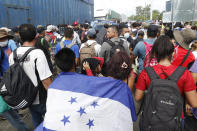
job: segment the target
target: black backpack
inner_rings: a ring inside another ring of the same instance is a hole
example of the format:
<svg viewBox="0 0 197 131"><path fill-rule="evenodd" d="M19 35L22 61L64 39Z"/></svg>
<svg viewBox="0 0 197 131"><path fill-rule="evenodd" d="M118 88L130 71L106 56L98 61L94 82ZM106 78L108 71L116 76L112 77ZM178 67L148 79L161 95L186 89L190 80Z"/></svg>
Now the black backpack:
<svg viewBox="0 0 197 131"><path fill-rule="evenodd" d="M185 72L186 68L179 66L174 72L173 74L166 79L162 79L157 75L152 67L149 67L145 68L146 71L148 75L151 80L151 82L148 89L145 94L144 101L142 109L141 124L141 128L145 131L180 131L181 129L181 119L183 108L183 99L179 91L179 89L177 85L177 82L184 72Z"/></svg>
<svg viewBox="0 0 197 131"><path fill-rule="evenodd" d="M29 48L25 53L20 59L17 58L16 49L13 53L14 64L11 66L9 68L6 72L4 72L0 86L0 96L1 94L4 100L11 108L16 109L23 109L28 107L32 104L36 97L38 91L38 87L35 87L30 78L28 77L23 68L23 63L28 54L33 50L37 48Z"/></svg>
<svg viewBox="0 0 197 131"><path fill-rule="evenodd" d="M5 56L4 51L2 47L0 47L1 54L0 58L1 56L0 63L0 70L1 76L3 75L2 66L2 62ZM1 82L1 77L0 79Z"/></svg>
<svg viewBox="0 0 197 131"><path fill-rule="evenodd" d="M105 41L111 46L110 55L110 57L112 57L114 53L115 54L117 52L121 51L125 51L125 49L123 45L124 43L124 41L120 39L120 41L118 45L117 45L113 42L110 40Z"/></svg>

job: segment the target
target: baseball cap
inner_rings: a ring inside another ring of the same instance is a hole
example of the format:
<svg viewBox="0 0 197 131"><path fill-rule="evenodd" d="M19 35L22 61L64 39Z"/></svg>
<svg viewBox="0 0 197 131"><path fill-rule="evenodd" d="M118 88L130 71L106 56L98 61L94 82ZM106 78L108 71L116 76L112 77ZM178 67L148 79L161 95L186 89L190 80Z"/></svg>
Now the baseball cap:
<svg viewBox="0 0 197 131"><path fill-rule="evenodd" d="M76 21L75 20L74 25L78 25L78 22Z"/></svg>
<svg viewBox="0 0 197 131"><path fill-rule="evenodd" d="M87 35L91 37L94 37L92 36L96 35L96 30L92 28L88 30Z"/></svg>

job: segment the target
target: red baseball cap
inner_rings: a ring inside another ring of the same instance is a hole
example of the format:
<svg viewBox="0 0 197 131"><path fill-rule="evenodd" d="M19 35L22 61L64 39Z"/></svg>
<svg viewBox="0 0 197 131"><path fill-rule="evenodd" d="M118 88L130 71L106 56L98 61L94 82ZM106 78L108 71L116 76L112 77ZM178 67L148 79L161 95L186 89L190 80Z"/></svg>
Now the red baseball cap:
<svg viewBox="0 0 197 131"><path fill-rule="evenodd" d="M76 21L75 20L74 25L78 25L78 22Z"/></svg>

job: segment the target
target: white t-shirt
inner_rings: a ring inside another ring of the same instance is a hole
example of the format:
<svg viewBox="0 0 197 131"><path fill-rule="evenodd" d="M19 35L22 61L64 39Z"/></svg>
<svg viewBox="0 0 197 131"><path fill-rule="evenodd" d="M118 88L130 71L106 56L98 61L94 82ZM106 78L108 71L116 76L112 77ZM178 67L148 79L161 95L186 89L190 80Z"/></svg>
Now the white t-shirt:
<svg viewBox="0 0 197 131"><path fill-rule="evenodd" d="M81 44L81 41L78 34L74 31L74 34L73 43L80 44Z"/></svg>
<svg viewBox="0 0 197 131"><path fill-rule="evenodd" d="M194 51L192 52L195 57L196 60L197 58L197 51Z"/></svg>
<svg viewBox="0 0 197 131"><path fill-rule="evenodd" d="M100 56L99 55L101 49L101 45L99 44L94 40L89 40L88 39L87 44L90 45L96 42L97 43L94 47L96 55L96 56ZM83 42L83 44L81 46L80 50L85 46ZM80 51L79 50L79 52L80 52Z"/></svg>
<svg viewBox="0 0 197 131"><path fill-rule="evenodd" d="M52 74L49 68L48 63L44 54L42 50L38 49L35 49L30 52L26 58L24 63L23 64L24 70L25 72L29 77L32 81L35 86L39 85L38 84L37 79L35 72L35 61L37 58L36 64L37 70L41 81L46 79L50 77ZM33 48L31 47L19 47L16 52L19 59L28 49ZM14 64L13 55L13 53L12 53L9 58L9 63L10 65ZM34 104L39 104L39 91L37 95L37 96L33 103Z"/></svg>

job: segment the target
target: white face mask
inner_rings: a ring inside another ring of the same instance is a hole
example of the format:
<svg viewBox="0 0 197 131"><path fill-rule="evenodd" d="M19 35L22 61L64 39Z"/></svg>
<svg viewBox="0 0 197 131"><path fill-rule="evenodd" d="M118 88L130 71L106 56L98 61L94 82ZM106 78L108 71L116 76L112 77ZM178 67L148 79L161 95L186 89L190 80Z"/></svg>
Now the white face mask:
<svg viewBox="0 0 197 131"><path fill-rule="evenodd" d="M124 36L125 39L129 38L130 34L129 33L125 33Z"/></svg>
<svg viewBox="0 0 197 131"><path fill-rule="evenodd" d="M7 40L3 42L0 42L0 46L3 47L7 46L8 44L8 40Z"/></svg>

